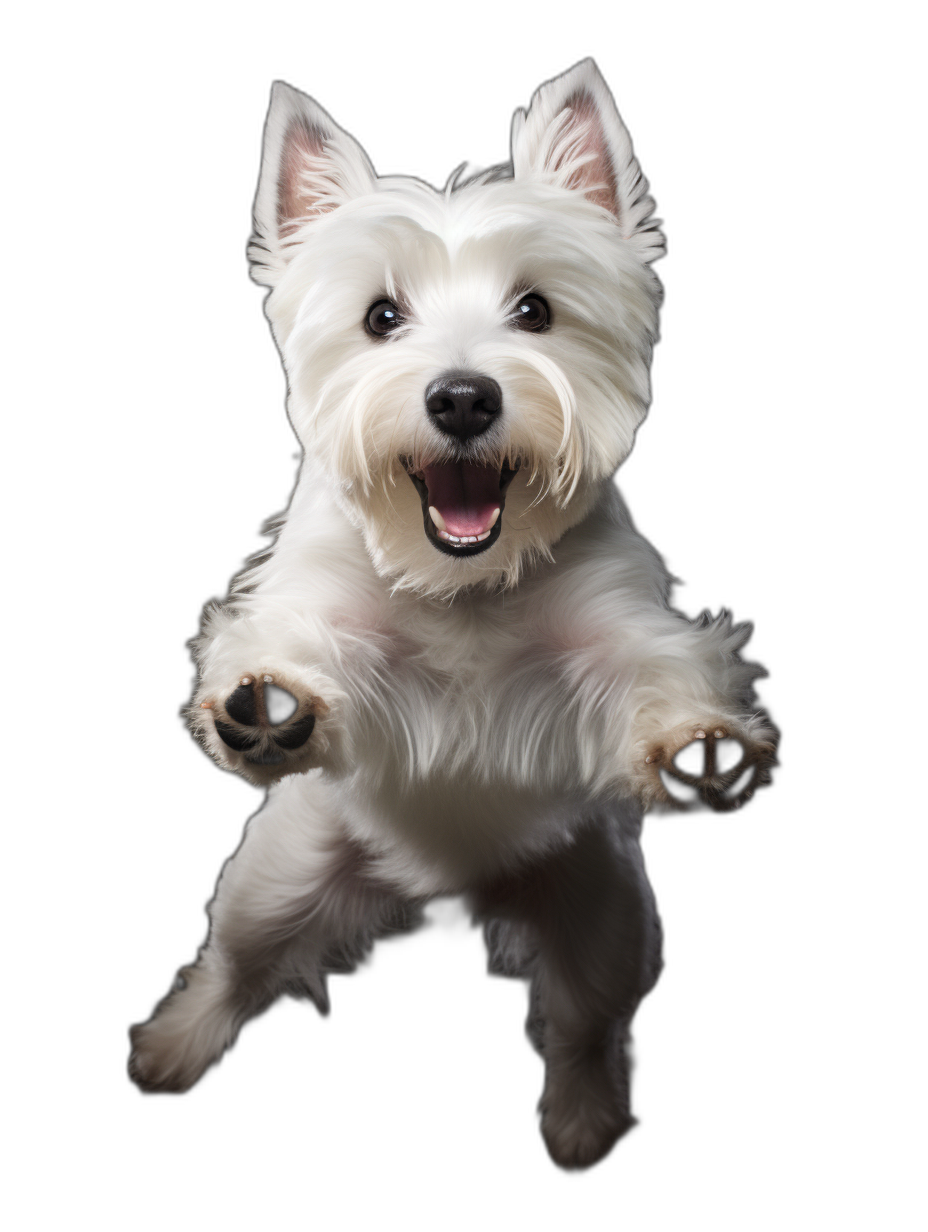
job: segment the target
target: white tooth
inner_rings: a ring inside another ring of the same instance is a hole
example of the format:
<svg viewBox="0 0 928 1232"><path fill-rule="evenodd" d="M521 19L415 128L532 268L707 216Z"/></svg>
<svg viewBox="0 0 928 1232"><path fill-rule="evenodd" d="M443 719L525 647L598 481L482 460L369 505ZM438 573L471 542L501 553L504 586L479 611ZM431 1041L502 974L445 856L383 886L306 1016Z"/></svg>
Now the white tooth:
<svg viewBox="0 0 928 1232"><path fill-rule="evenodd" d="M489 524L489 528L487 529L492 529L499 517L501 511L499 507L497 507L494 512Z"/></svg>
<svg viewBox="0 0 928 1232"><path fill-rule="evenodd" d="M432 521L439 531L446 531L446 524L441 514L435 507L429 506L428 511Z"/></svg>
<svg viewBox="0 0 928 1232"><path fill-rule="evenodd" d="M478 542L482 541L488 538L490 534L489 530L485 532L476 537Z"/></svg>

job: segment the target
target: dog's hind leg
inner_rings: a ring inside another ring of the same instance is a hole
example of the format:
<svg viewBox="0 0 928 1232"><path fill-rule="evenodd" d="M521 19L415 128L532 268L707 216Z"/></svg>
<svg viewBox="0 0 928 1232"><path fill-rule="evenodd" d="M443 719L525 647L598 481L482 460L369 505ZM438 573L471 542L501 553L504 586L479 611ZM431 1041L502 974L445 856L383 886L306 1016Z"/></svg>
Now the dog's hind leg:
<svg viewBox="0 0 928 1232"><path fill-rule="evenodd" d="M325 981L326 972L351 970L378 936L416 925L421 909L372 876L363 850L342 835L320 783L296 777L286 780L251 821L238 850L225 866L209 909L210 933L194 964L180 971L174 988L156 1008L150 1020L131 1029L130 1077L145 1091L187 1091L232 1043L244 1022L264 1010L282 993L309 996L323 1013L328 1009Z"/></svg>
<svg viewBox="0 0 928 1232"><path fill-rule="evenodd" d="M638 846L638 821L618 811L602 814L580 831L572 845L483 890L475 900L478 916L484 919L492 971L531 978L531 1007L526 1030L547 1064L545 1084L540 1106L542 1134L553 1160L565 1168L581 1168L599 1161L634 1122L630 1112L628 1047L631 1021L642 997L653 987L660 970L661 928Z"/></svg>

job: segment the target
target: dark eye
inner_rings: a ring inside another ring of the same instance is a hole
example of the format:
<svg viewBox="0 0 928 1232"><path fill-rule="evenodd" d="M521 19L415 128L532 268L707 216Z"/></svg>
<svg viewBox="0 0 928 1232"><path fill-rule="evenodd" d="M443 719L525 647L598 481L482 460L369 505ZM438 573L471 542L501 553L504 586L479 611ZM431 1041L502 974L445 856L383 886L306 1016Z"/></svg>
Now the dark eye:
<svg viewBox="0 0 928 1232"><path fill-rule="evenodd" d="M539 295L531 294L523 297L517 305L512 315L511 320L516 327L527 331L538 332L548 327L550 320L550 312L547 302Z"/></svg>
<svg viewBox="0 0 928 1232"><path fill-rule="evenodd" d="M404 319L396 305L391 300L380 300L373 304L369 310L365 324L369 333L376 337L381 337L390 333L404 323Z"/></svg>

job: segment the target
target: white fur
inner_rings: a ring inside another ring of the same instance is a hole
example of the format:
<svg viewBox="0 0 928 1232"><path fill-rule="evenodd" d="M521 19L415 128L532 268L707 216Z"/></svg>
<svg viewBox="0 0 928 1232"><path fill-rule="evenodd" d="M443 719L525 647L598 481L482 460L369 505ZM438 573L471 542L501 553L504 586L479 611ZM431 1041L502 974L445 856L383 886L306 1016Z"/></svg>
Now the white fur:
<svg viewBox="0 0 928 1232"><path fill-rule="evenodd" d="M707 725L721 726L747 744L773 739L766 721L751 705L753 669L737 656L749 632L725 615L692 623L669 606L670 579L655 551L636 533L612 480L645 416L661 288L649 264L664 248L629 137L591 60L544 86L513 124L512 166L452 180L443 192L402 177L377 179L363 150L309 98L281 84L272 93L251 250L254 278L271 288L266 309L288 373L290 418L305 451L298 487L270 555L240 579L226 605L210 613L198 646L200 680L192 711L194 727L218 761L264 784L286 774L219 883L210 942L192 979L142 1031L140 1071L148 1082L185 1085L230 1041L242 1009L216 1010L232 992L224 975L287 920L292 944L276 973L289 987L298 969L312 989L325 937L359 935L382 918L384 902L357 889L372 880L406 900L466 890L568 840L578 825L605 801L631 814L666 795L649 751L675 752ZM404 468L449 458L456 443L436 430L424 410L424 389L440 373L459 367L491 376L503 391L503 414L471 448L482 458L521 462L507 498L501 537L488 551L461 560L441 554L424 535L420 499ZM312 739L280 768L252 768L215 734L214 712L242 678L264 673L316 712ZM513 329L509 313L528 289L544 295L553 311L553 328L539 335ZM395 335L374 341L361 326L370 305L387 295L402 306L408 321ZM365 876L328 877L347 851L363 851ZM178 1022L203 1043L196 1060L177 1045ZM549 1116L569 1127L575 1115L566 1105Z"/></svg>

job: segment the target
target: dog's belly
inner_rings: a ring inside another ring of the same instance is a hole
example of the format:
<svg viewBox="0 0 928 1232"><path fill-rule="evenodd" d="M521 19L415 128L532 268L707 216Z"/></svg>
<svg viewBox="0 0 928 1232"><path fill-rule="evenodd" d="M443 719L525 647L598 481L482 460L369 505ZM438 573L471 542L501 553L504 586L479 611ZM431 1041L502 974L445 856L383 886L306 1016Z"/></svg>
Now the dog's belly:
<svg viewBox="0 0 928 1232"><path fill-rule="evenodd" d="M447 777L436 775L412 786L365 781L360 774L345 781L328 784L341 825L375 857L380 872L412 894L458 893L485 882L536 854L567 842L577 828L604 803L559 794L549 794L501 782L487 782L461 776Z"/></svg>

